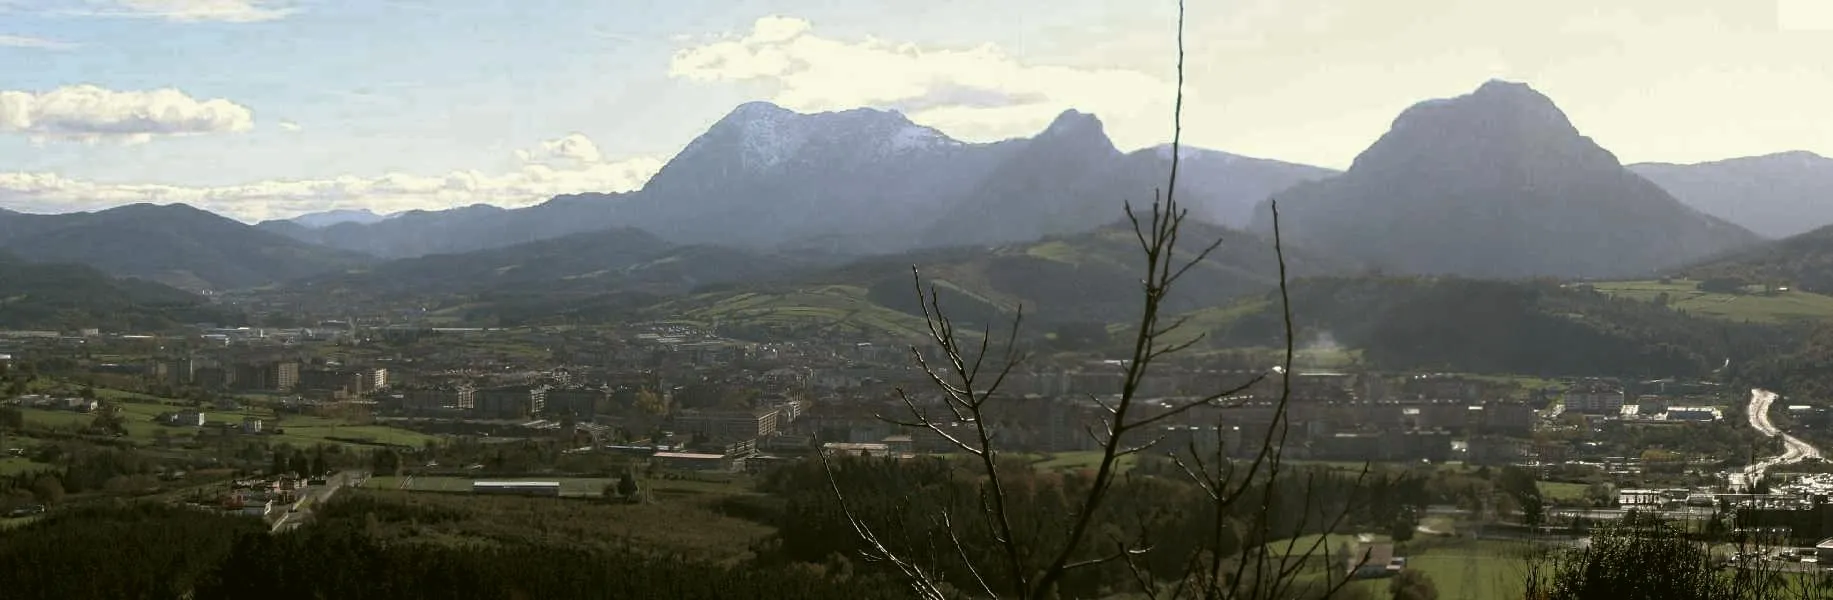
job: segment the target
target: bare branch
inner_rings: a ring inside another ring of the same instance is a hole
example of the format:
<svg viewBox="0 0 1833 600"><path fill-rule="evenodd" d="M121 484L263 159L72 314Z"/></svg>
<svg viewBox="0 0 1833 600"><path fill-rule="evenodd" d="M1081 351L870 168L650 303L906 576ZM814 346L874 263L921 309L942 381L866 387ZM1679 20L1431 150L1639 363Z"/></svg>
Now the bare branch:
<svg viewBox="0 0 1833 600"><path fill-rule="evenodd" d="M904 574L917 596L926 600L943 600L945 596L936 579L920 566L901 557L884 545L870 527L853 513L834 475L832 465L825 453L818 453L831 490L838 501L844 517L867 548L862 554L868 561L887 562Z"/></svg>
<svg viewBox="0 0 1833 600"><path fill-rule="evenodd" d="M943 526L952 544L963 564L980 588L990 599L999 596L987 582L974 565L974 561L969 556L954 527L950 511L944 510L942 514Z"/></svg>
<svg viewBox="0 0 1833 600"><path fill-rule="evenodd" d="M1214 402L1240 393L1256 385L1265 380L1266 374L1259 374L1247 382L1229 389L1193 400L1177 404L1164 412L1129 423L1124 427L1129 430L1147 426L1182 414L1197 407L1210 404Z"/></svg>
<svg viewBox="0 0 1833 600"><path fill-rule="evenodd" d="M1073 562L1065 565L1065 570L1072 570L1105 564L1122 560L1129 556L1142 555L1150 551L1150 548L1133 548L1123 544L1119 544L1119 548L1116 552L1091 559Z"/></svg>

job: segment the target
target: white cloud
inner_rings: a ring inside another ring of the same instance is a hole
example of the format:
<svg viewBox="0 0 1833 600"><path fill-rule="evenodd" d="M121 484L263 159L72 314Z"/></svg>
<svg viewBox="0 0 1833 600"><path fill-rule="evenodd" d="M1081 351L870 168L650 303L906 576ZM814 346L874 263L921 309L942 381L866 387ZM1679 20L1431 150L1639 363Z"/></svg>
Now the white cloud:
<svg viewBox="0 0 1833 600"><path fill-rule="evenodd" d="M756 42L765 44L787 42L811 30L812 24L802 19L774 16L769 16L758 19L755 23L751 39Z"/></svg>
<svg viewBox="0 0 1833 600"><path fill-rule="evenodd" d="M253 115L250 109L224 99L199 100L175 89L162 89L147 91L113 91L90 85L65 86L41 93L0 90L0 132L27 135L36 141L59 140L88 142L107 141L142 143L158 136L176 136L247 131L252 127Z"/></svg>
<svg viewBox="0 0 1833 600"><path fill-rule="evenodd" d="M558 139L543 141L538 148L527 150L517 150L516 157L524 163L539 165L549 165L558 164L570 166L583 166L602 162L602 156L595 143L588 137L579 133L573 133Z"/></svg>
<svg viewBox="0 0 1833 600"><path fill-rule="evenodd" d="M514 170L493 175L474 170L453 171L442 175L387 174L377 177L347 176L314 180L270 180L239 185L204 187L101 182L72 179L48 172L0 172L0 206L31 212L64 212L96 209L131 203L185 203L249 222L340 208L368 208L379 213L418 209L440 209L480 203L509 207L532 205L561 194L626 191L640 188L664 163L654 156L605 161L589 138L577 133L516 154L523 159Z"/></svg>
<svg viewBox="0 0 1833 600"><path fill-rule="evenodd" d="M1833 31L1833 6L1825 2L1817 2L1813 0L1779 0L1777 22L1780 29L1794 31L1809 31L1822 32Z"/></svg>
<svg viewBox="0 0 1833 600"><path fill-rule="evenodd" d="M176 22L214 22L247 23L282 19L297 11L290 3L267 0L116 0L116 11L101 14L121 14L125 16L142 16L159 18Z"/></svg>
<svg viewBox="0 0 1833 600"><path fill-rule="evenodd" d="M31 48L49 50L66 50L76 48L78 44L36 37L0 34L0 47Z"/></svg>
<svg viewBox="0 0 1833 600"><path fill-rule="evenodd" d="M299 124L292 121L283 120L276 123L277 127L284 131L291 132L297 132L302 130L304 128Z"/></svg>
<svg viewBox="0 0 1833 600"><path fill-rule="evenodd" d="M757 19L749 33L681 49L671 59L670 76L700 82L764 82L775 87L774 102L797 111L819 111L871 106L903 110L913 119L967 140L990 140L1035 134L1060 112L1073 107L1100 116L1120 147L1136 147L1168 139L1171 81L1138 71L1029 64L990 44L972 48L928 48L870 38L853 42L818 36L809 21L781 16Z"/></svg>

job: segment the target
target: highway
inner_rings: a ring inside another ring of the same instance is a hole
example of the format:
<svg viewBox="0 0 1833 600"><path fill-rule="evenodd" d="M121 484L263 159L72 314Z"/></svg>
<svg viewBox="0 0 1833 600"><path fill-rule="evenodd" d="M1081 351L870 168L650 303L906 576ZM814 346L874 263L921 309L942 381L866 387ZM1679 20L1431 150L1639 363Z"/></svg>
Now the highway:
<svg viewBox="0 0 1833 600"><path fill-rule="evenodd" d="M1771 406L1778 398L1777 394L1764 389L1752 389L1747 411L1748 420L1751 427L1767 436L1781 438L1785 446L1784 454L1765 459L1731 474L1733 487L1743 487L1761 478L1770 468L1778 465L1795 463L1812 458L1822 458L1820 450L1800 439L1780 431L1770 420L1769 413Z"/></svg>

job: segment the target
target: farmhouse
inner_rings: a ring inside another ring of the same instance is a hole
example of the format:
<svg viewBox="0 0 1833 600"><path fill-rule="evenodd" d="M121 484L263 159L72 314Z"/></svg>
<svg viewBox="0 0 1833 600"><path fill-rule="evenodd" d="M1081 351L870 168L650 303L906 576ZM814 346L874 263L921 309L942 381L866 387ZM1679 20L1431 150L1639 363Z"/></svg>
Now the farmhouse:
<svg viewBox="0 0 1833 600"><path fill-rule="evenodd" d="M1395 556L1393 543L1375 543L1364 545L1353 553L1341 553L1351 579L1360 579L1390 577L1395 575L1406 566L1406 557Z"/></svg>
<svg viewBox="0 0 1833 600"><path fill-rule="evenodd" d="M478 494L516 495L537 496L560 496L560 482L515 481L509 482L487 481L475 481L472 485L472 492Z"/></svg>

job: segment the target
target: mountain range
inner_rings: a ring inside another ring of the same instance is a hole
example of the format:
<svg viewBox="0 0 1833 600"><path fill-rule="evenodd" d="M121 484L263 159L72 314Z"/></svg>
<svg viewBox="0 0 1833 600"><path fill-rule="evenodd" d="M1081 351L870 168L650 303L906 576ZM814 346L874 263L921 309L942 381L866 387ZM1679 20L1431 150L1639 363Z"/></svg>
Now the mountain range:
<svg viewBox="0 0 1833 600"><path fill-rule="evenodd" d="M411 211L374 222L347 221L313 228L294 221L266 221L260 227L307 242L389 258L473 251L620 227L635 227L676 243L729 245L754 249L822 250L845 255L887 254L918 248L973 244L1000 244L1088 230L1118 218L1123 201L1145 202L1169 168L1169 155L1163 147L1123 154L1113 147L1097 117L1067 110L1037 136L984 144L968 144L912 122L898 112L863 109L802 115L768 103L754 102L739 106L676 154L639 192L565 195L528 208L508 209L479 205L443 211ZM1180 187L1187 204L1200 216L1240 226L1256 201L1291 184L1334 174L1327 169L1190 148L1184 157L1203 167Z"/></svg>
<svg viewBox="0 0 1833 600"><path fill-rule="evenodd" d="M98 211L47 215L0 212L0 249L20 258L39 262L76 263L92 266L113 275L138 277L192 290L245 288L298 278L369 262L371 257L299 241L185 205L132 204Z"/></svg>
<svg viewBox="0 0 1833 600"><path fill-rule="evenodd" d="M1800 234L1833 222L1833 160L1810 152L1792 151L1780 153L1692 164L1646 163L1631 165L1631 170L1653 181L1682 201L1704 212L1722 217L1767 237L1778 238Z"/></svg>
<svg viewBox="0 0 1833 600"><path fill-rule="evenodd" d="M361 225L367 225L382 221L392 216L378 214L368 209L338 209L304 214L286 220L310 229L318 229L342 223L355 223Z"/></svg>
<svg viewBox="0 0 1833 600"><path fill-rule="evenodd" d="M1114 230L1125 201L1146 204L1162 186L1172 158L1169 146L1119 151L1094 115L1066 110L1036 136L989 143L963 143L890 111L862 109L806 115L757 101L739 106L700 135L637 192L569 194L517 210L486 205L393 214L340 210L250 226L183 205L133 205L89 213L30 215L0 211L0 247L28 260L84 263L114 275L140 277L200 291L276 286L287 293L380 301L551 296L578 299L617 290L672 297L681 310L712 310L741 296L746 305L783 303L812 288L906 314L907 266L918 265L963 298L996 313L1022 303L1059 322L1099 321L1128 310L1137 258L1126 254L1130 232ZM1809 198L1820 163L1801 153L1697 165L1624 165L1573 127L1553 101L1523 84L1492 81L1461 97L1426 101L1405 110L1346 172L1183 147L1177 195L1199 221L1192 231L1229 240L1226 253L1206 264L1182 310L1264 290L1271 282L1266 199L1279 199L1289 254L1312 275L1382 272L1485 277L1602 277L1648 273L1764 247L1759 234L1686 205L1742 195L1767 202L1747 181L1799 177L1803 184L1765 188Z"/></svg>

